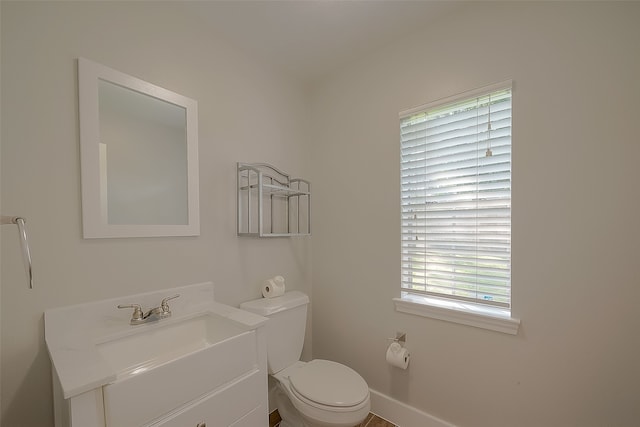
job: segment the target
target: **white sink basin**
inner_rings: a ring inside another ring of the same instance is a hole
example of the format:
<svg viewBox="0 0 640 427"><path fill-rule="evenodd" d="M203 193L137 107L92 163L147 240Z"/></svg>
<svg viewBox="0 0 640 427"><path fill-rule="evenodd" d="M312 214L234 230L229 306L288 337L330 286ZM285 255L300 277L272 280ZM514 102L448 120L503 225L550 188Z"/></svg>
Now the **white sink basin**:
<svg viewBox="0 0 640 427"><path fill-rule="evenodd" d="M98 351L109 365L115 370L119 379L145 372L155 367L204 349L245 332L247 328L231 320L207 313L191 318L172 323L170 319L161 320L157 322L144 325L132 326L126 335L118 337L112 337L105 341L97 343Z"/></svg>
<svg viewBox="0 0 640 427"><path fill-rule="evenodd" d="M125 335L113 336L96 344L97 351L116 373L116 380L102 387L106 426L129 427L138 426L222 386L235 378L255 372L258 368L255 332L232 320L210 313L203 313L190 318L161 320L156 324L131 326Z"/></svg>

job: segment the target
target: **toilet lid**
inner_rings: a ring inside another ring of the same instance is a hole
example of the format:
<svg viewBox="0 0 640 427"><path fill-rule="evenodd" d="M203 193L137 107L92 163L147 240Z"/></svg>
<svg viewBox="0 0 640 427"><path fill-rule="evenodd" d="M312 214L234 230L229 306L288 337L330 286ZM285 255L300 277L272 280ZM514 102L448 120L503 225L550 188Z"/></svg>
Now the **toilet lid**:
<svg viewBox="0 0 640 427"><path fill-rule="evenodd" d="M313 360L294 372L289 377L289 381L295 392L312 401L323 405L343 407L355 406L364 401L368 395L368 385L361 376L351 368L335 362L323 360Z"/></svg>

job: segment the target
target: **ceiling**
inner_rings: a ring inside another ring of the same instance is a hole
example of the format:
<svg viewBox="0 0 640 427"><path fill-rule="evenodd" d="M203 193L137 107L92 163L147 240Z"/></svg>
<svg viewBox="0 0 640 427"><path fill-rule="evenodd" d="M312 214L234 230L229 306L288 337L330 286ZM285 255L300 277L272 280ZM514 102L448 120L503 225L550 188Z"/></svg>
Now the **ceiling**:
<svg viewBox="0 0 640 427"><path fill-rule="evenodd" d="M307 82L316 80L354 58L381 47L393 41L406 36L459 8L464 2L450 1L412 1L390 0L383 1L365 0L355 1L335 0L237 1L212 1L191 3L197 10L198 16L227 42L294 78Z"/></svg>

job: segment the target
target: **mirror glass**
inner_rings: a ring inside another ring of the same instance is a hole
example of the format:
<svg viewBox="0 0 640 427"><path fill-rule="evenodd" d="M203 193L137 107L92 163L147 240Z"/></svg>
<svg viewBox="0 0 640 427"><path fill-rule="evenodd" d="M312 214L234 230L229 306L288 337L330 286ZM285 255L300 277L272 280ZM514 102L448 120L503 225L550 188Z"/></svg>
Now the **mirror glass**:
<svg viewBox="0 0 640 427"><path fill-rule="evenodd" d="M83 225L85 238L101 237L186 236L199 235L197 147L197 105L195 101L133 77L81 58L79 62L81 150L82 163Z"/></svg>

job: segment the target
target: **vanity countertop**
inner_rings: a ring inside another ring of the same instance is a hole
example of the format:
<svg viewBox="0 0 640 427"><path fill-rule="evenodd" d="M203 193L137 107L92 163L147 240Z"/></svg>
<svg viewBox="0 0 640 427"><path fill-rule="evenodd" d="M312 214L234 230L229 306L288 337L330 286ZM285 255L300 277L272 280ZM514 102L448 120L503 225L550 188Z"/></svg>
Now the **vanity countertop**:
<svg viewBox="0 0 640 427"><path fill-rule="evenodd" d="M254 330L265 324L267 318L223 304L214 301L213 283L207 283L185 286L64 307L56 308L45 311L45 339L54 370L61 384L64 398L67 399L115 381L118 373L104 359L98 349L98 344L112 339L145 332L164 326L169 326L200 314L210 314L234 321L247 330ZM159 305L162 298L179 293L180 297L170 302L172 317L162 320L134 326L130 325L131 309L117 309L118 304L140 303L145 310Z"/></svg>

